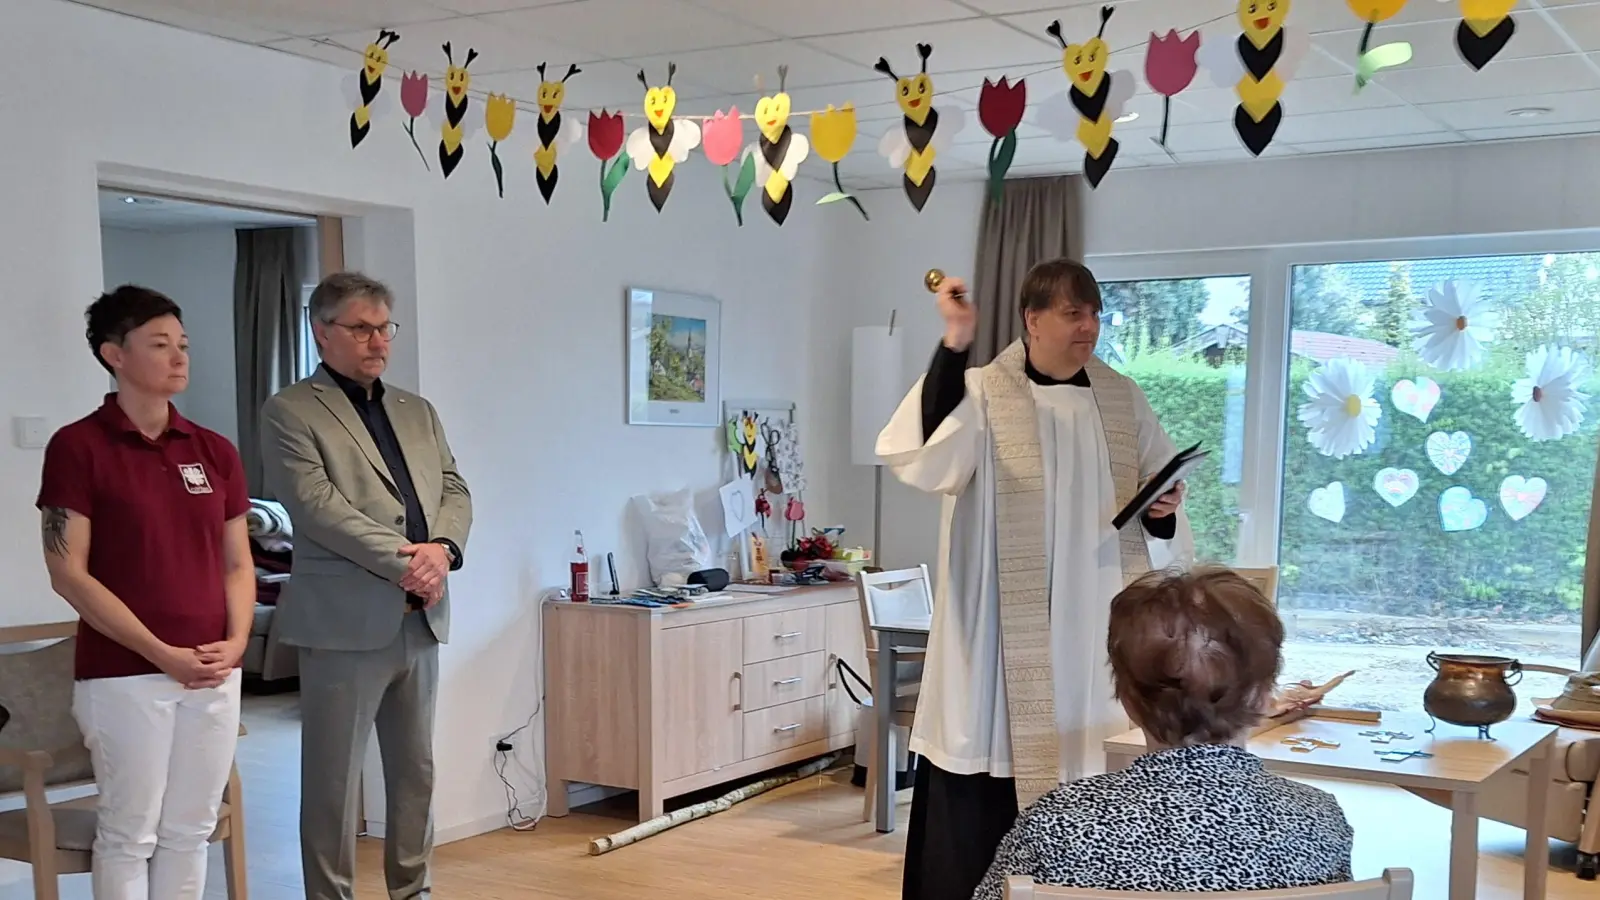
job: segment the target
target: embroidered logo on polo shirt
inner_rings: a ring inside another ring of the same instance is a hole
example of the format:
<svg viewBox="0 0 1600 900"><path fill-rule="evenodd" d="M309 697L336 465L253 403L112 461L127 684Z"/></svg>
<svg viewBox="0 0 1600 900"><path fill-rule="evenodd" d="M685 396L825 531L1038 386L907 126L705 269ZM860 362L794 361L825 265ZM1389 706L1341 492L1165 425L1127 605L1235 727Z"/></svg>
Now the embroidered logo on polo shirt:
<svg viewBox="0 0 1600 900"><path fill-rule="evenodd" d="M186 488L190 494L209 494L213 492L207 476L201 464L195 463L191 464L180 464L178 468L182 476Z"/></svg>

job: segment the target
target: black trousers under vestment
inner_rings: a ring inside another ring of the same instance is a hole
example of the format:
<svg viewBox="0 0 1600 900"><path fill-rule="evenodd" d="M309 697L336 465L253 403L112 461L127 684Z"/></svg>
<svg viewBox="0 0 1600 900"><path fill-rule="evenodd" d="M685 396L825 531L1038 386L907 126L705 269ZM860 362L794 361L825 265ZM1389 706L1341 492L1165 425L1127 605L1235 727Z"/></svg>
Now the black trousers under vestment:
<svg viewBox="0 0 1600 900"><path fill-rule="evenodd" d="M907 835L901 900L969 900L991 865L996 849L1015 823L1018 813L1014 780L985 774L959 775L940 770L923 756L918 763Z"/></svg>

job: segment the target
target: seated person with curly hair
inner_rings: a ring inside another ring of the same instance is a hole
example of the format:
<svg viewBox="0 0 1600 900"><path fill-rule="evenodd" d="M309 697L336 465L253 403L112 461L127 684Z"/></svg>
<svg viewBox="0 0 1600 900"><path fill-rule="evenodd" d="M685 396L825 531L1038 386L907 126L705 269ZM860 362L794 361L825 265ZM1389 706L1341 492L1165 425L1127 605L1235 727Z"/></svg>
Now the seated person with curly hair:
<svg viewBox="0 0 1600 900"><path fill-rule="evenodd" d="M1002 843L973 900L1000 900L1007 876L1025 875L1042 884L1106 890L1182 892L1268 890L1351 881L1352 831L1335 799L1326 792L1266 772L1262 762L1243 746L1270 699L1281 663L1282 624L1272 604L1250 583L1226 568L1201 568L1181 573L1151 573L1117 595L1110 606L1108 653L1116 696L1146 738L1147 752L1122 770L1063 785L1026 808Z"/></svg>

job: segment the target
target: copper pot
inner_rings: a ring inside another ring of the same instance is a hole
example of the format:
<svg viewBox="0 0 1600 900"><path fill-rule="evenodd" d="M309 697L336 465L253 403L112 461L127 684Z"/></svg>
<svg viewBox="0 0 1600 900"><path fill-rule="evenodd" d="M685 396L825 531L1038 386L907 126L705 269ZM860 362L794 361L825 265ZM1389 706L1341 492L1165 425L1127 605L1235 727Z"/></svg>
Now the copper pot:
<svg viewBox="0 0 1600 900"><path fill-rule="evenodd" d="M1431 717L1452 724L1479 728L1480 736L1487 738L1489 727L1510 717L1516 709L1516 697L1512 687L1521 681L1523 667L1518 660L1506 657L1430 653L1426 660L1437 673L1424 692L1423 707Z"/></svg>

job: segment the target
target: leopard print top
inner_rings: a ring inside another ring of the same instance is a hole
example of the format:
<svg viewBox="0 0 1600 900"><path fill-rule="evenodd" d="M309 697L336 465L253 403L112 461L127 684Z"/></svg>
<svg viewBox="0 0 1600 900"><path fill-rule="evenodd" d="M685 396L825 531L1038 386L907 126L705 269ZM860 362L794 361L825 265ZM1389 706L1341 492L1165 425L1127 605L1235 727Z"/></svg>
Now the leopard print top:
<svg viewBox="0 0 1600 900"><path fill-rule="evenodd" d="M1001 900L1007 875L1030 875L1037 883L1103 890L1186 892L1268 890L1351 881L1352 830L1335 798L1324 791L1267 773L1261 760L1236 746L1204 745L1159 751L1139 758L1122 771L1087 778L1052 790L1024 811L1003 841L973 900Z"/></svg>

